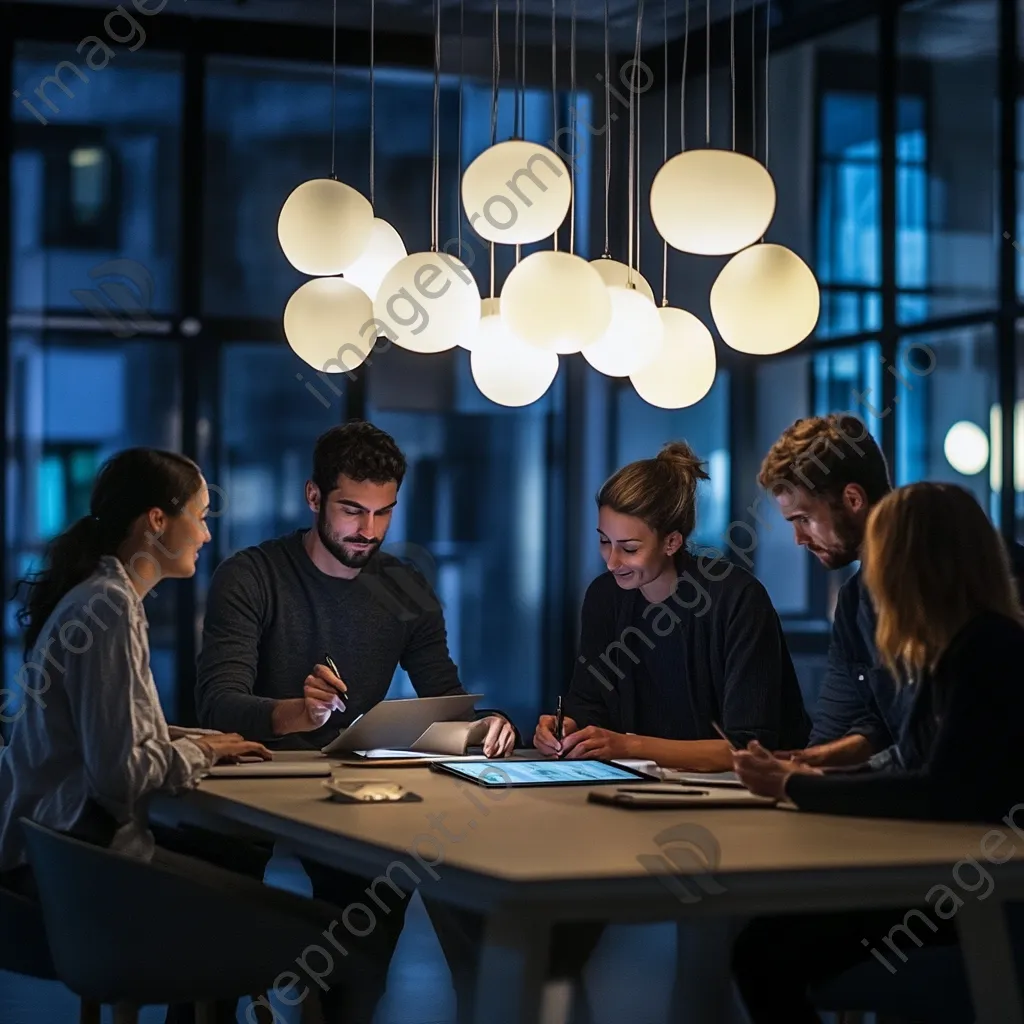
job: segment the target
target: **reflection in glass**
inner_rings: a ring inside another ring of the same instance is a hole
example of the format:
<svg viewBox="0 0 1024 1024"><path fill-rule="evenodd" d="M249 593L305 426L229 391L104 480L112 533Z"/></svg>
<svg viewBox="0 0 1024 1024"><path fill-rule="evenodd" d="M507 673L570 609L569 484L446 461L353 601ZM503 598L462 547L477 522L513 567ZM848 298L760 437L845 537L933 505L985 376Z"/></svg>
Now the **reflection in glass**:
<svg viewBox="0 0 1024 1024"><path fill-rule="evenodd" d="M181 60L176 54L142 51L76 78L71 67L62 68L59 86L53 82L55 66L74 57L74 45L31 43L16 44L13 78L22 97L10 100L15 132L11 166L12 203L11 260L12 309L19 312L82 311L81 293L95 289L95 276L106 262L116 259L133 261L129 279L149 281L131 300L146 313L169 313L177 307L177 253L180 213ZM42 121L20 101L31 97Z"/></svg>
<svg viewBox="0 0 1024 1024"><path fill-rule="evenodd" d="M114 452L137 444L179 450L179 410L176 351L169 345L148 341L75 343L71 338L52 339L17 331L12 335L8 368L11 382L8 433L8 468L5 596L9 597L15 580L38 568L47 542L88 511L92 484L100 464ZM176 674L175 637L176 595L174 582L157 587L147 599L152 669L166 713L174 715ZM5 676L9 682L22 661L22 640L15 616L19 605L5 601Z"/></svg>
<svg viewBox="0 0 1024 1024"><path fill-rule="evenodd" d="M897 452L895 482L900 485L919 480L942 480L955 482L971 490L997 524L1001 483L1001 411L998 401L995 336L991 325L984 324L941 333L917 336L902 341L898 357L901 380L897 379L895 401ZM964 451L963 439L979 434L988 439L986 458L978 460L976 450Z"/></svg>

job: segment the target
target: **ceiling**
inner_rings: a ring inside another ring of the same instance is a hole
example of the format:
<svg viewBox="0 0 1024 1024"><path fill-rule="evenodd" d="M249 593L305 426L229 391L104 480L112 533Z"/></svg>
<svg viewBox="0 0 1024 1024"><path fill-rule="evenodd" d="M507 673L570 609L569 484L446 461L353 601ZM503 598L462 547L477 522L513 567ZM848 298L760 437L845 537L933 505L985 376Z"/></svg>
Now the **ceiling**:
<svg viewBox="0 0 1024 1024"><path fill-rule="evenodd" d="M292 24L330 25L332 14L332 0L168 0L164 11L185 16ZM645 0L643 47L655 46L664 39L663 23L671 40L683 35L688 5L691 30L705 25L705 11L710 2L712 22L727 21L733 3L738 16L756 3L763 8L766 0L664 0ZM567 44L572 6L576 6L578 43L581 49L602 50L605 0L555 0L560 41ZM375 0L376 26L380 32L432 33L432 0ZM534 46L550 42L552 0L498 0L502 39L512 40L516 7L520 3L529 43ZM457 35L463 3L467 36L490 39L495 0L440 0L443 33ZM613 50L629 52L634 48L638 0L607 0L610 36ZM371 0L337 0L338 28L369 29ZM20 0L110 9L112 0ZM843 0L799 0L819 5L837 3ZM157 0L147 0L149 6L156 6Z"/></svg>

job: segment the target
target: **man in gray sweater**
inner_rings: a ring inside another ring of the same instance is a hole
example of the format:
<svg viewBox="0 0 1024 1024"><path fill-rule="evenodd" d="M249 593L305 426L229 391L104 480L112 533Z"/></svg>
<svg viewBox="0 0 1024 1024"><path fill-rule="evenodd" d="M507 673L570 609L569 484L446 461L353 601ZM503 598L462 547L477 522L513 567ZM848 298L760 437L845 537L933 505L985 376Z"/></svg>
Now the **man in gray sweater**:
<svg viewBox="0 0 1024 1024"><path fill-rule="evenodd" d="M201 725L265 742L270 748L319 749L335 738L341 730L384 698L399 664L406 670L419 697L465 694L449 653L441 605L423 575L379 549L386 536L406 468L405 458L389 435L370 424L356 421L327 430L316 442L312 477L306 484L306 501L315 518L314 526L238 552L219 564L210 585L197 678L196 703ZM356 992L350 988L329 991L323 998L326 1020L369 1024L386 984L388 966L403 925L406 901L397 896L389 913L377 916L377 925L363 941L371 946L378 968ZM367 881L312 862L303 862L317 896L343 907L364 900ZM483 712L485 755L501 756L513 750L516 730L503 715ZM432 914L439 932L456 924L451 914ZM324 662L333 660L337 673Z"/></svg>

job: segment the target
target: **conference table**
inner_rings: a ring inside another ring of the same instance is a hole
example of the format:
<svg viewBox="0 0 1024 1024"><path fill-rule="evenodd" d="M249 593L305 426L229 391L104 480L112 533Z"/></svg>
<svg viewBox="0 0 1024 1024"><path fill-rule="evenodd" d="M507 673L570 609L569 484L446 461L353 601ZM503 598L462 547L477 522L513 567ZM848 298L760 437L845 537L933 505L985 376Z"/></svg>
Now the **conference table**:
<svg viewBox="0 0 1024 1024"><path fill-rule="evenodd" d="M948 886L962 901L955 918L979 1024L1024 1024L1004 908L1005 902L1024 899L1024 802L1014 816L1015 825L985 826L812 815L779 808L633 810L587 802L588 786L489 789L420 767L380 769L334 765L335 778L397 782L422 799L411 803L347 804L331 801L321 778L208 778L191 792L154 798L150 815L164 823L186 823L226 833L257 834L282 844L293 853L366 878L376 892L397 888L480 912L486 920L475 1009L480 1024L537 1024L553 924L570 921L639 922L892 907L894 927L905 920L899 908L932 905L924 899L934 885ZM879 934L872 944L897 967L901 964ZM977 886L978 874L968 857L990 874L992 886ZM301 759L320 755L293 753L278 758ZM905 934L899 948L914 951Z"/></svg>

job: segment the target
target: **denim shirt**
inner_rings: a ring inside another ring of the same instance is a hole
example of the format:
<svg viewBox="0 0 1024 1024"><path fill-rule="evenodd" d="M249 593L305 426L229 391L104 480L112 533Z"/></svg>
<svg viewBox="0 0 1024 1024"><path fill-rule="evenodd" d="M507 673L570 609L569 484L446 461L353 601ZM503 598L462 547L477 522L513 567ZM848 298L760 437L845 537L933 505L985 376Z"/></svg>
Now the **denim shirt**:
<svg viewBox="0 0 1024 1024"><path fill-rule="evenodd" d="M0 697L0 710L14 725L9 745L0 752L0 871L11 870L26 861L20 818L25 817L56 830L81 834L98 816L111 821L111 847L147 859L152 855L152 837L146 826L145 798L157 789L176 790L193 786L211 760L191 739L171 740L149 664L148 623L143 604L119 559L105 555L91 577L69 590L44 625L33 652Z"/></svg>

